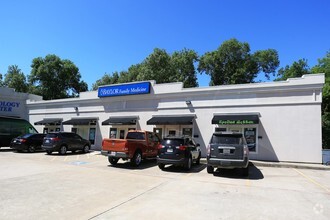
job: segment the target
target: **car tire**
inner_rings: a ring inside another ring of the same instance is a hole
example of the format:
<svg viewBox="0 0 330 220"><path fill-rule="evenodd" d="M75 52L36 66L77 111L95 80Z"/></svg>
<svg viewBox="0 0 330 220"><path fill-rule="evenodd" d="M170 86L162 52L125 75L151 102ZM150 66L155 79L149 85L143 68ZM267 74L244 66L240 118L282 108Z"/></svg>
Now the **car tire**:
<svg viewBox="0 0 330 220"><path fill-rule="evenodd" d="M130 162L131 164L132 165L136 167L138 167L140 164L142 160L142 155L140 151L137 151L134 155Z"/></svg>
<svg viewBox="0 0 330 220"><path fill-rule="evenodd" d="M249 176L249 167L245 167L247 168L242 168L242 175L246 177Z"/></svg>
<svg viewBox="0 0 330 220"><path fill-rule="evenodd" d="M201 157L201 153L199 153L199 155L196 161L196 165L199 165L200 163Z"/></svg>
<svg viewBox="0 0 330 220"><path fill-rule="evenodd" d="M67 152L67 147L64 145L62 145L59 150L59 154L61 155L65 155Z"/></svg>
<svg viewBox="0 0 330 220"><path fill-rule="evenodd" d="M108 160L111 165L116 165L119 160L119 158L109 157L108 156Z"/></svg>
<svg viewBox="0 0 330 220"><path fill-rule="evenodd" d="M158 163L158 167L162 170L165 168L165 164L160 163L159 165Z"/></svg>
<svg viewBox="0 0 330 220"><path fill-rule="evenodd" d="M189 156L186 162L185 167L186 170L190 170L192 165L192 160L191 156Z"/></svg>
<svg viewBox="0 0 330 220"><path fill-rule="evenodd" d="M207 166L207 173L211 173L209 174L214 173L214 168L211 166Z"/></svg>
<svg viewBox="0 0 330 220"><path fill-rule="evenodd" d="M34 145L29 145L28 148L28 152L30 153L34 153L36 149L36 146Z"/></svg>
<svg viewBox="0 0 330 220"><path fill-rule="evenodd" d="M89 153L90 149L89 145L85 145L83 149L83 153Z"/></svg>
<svg viewBox="0 0 330 220"><path fill-rule="evenodd" d="M52 151L50 150L46 150L46 153L49 155L53 154L52 153Z"/></svg>

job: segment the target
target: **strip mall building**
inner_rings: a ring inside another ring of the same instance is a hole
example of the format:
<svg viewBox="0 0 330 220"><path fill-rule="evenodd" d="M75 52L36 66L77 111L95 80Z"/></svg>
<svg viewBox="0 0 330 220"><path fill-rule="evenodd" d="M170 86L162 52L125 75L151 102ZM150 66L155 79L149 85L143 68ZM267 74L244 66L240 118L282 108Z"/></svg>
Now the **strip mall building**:
<svg viewBox="0 0 330 220"><path fill-rule="evenodd" d="M163 137L170 135L190 135L201 145L203 157L206 154L205 150L213 132L218 131L227 131L244 132L250 148L250 158L255 160L322 163L322 148L321 115L322 89L324 82L324 74L314 74L279 82L259 83L235 85L217 86L201 88L183 88L183 83L157 84L153 81L113 85L99 87L98 91L82 92L79 98L72 98L42 101L42 97L23 93L15 93L12 89L0 88L0 115L17 116L29 120L39 132L66 131L73 131L90 140L95 150L100 150L103 137L124 138L129 129L140 129L154 131Z"/></svg>

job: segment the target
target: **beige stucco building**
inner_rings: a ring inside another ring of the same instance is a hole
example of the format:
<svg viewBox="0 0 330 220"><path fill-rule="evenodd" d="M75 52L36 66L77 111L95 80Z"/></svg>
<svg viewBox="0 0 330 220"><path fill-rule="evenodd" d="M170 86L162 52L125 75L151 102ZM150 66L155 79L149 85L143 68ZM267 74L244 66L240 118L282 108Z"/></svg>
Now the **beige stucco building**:
<svg viewBox="0 0 330 220"><path fill-rule="evenodd" d="M102 138L109 137L123 138L129 129L141 129L154 131L163 137L169 135L192 135L201 146L203 155L213 132L218 131L234 131L243 132L247 138L250 149L250 158L258 160L322 163L321 111L322 95L322 89L324 82L324 74L313 74L285 81L208 87L202 88L184 88L182 83L157 84L153 81L108 86L100 87L98 91L82 92L79 98L73 98L43 101L39 96L26 96L20 100L22 109L18 115L28 119L40 133L60 130L76 132L85 138L91 140L94 149L100 150ZM3 96L1 91L0 102L11 102L12 96ZM4 113L0 111L0 115Z"/></svg>

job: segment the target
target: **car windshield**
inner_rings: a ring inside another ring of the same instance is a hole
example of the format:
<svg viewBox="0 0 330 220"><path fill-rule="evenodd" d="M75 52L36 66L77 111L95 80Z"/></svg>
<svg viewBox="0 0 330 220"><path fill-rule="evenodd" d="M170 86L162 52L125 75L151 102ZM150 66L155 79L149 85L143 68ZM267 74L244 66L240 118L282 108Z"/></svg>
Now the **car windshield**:
<svg viewBox="0 0 330 220"><path fill-rule="evenodd" d="M167 145L179 146L184 144L184 140L182 139L165 139L162 141L162 145L169 146Z"/></svg>
<svg viewBox="0 0 330 220"><path fill-rule="evenodd" d="M213 135L212 138L211 143L216 144L226 144L233 145L242 144L243 142L242 136L227 136L217 135Z"/></svg>

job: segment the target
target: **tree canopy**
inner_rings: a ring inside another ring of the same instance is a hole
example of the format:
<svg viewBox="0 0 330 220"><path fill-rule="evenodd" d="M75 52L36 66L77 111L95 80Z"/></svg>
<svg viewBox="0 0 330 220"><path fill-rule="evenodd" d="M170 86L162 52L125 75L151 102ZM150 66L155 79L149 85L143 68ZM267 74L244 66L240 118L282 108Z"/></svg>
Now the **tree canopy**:
<svg viewBox="0 0 330 220"><path fill-rule="evenodd" d="M32 68L30 76L29 74L30 91L35 94L43 96L45 100L65 98L78 96L79 93L88 90L88 86L85 82L80 80L81 78L78 67L71 61L66 59L62 60L58 56L54 55L48 55L44 58L40 57L33 59L31 66Z"/></svg>
<svg viewBox="0 0 330 220"><path fill-rule="evenodd" d="M300 59L300 60L293 62L294 63L290 66L291 65L287 65L283 68L284 67L280 68L277 74L277 78L276 81L280 81L285 80L289 78L301 77L301 76L312 73L307 63L307 60L305 59Z"/></svg>
<svg viewBox="0 0 330 220"><path fill-rule="evenodd" d="M123 83L138 81L154 80L158 83L183 82L185 88L198 86L197 77L197 72L195 67L195 63L198 59L198 56L196 52L192 50L186 49L179 51L175 51L172 55L167 53L164 49L155 48L153 52L145 59L141 63L130 66L127 71L115 72L111 74L105 74L99 81L98 79L94 85L93 83L92 89L96 90L99 86L108 84Z"/></svg>
<svg viewBox="0 0 330 220"><path fill-rule="evenodd" d="M28 92L29 87L26 81L26 77L19 67L17 65L13 65L9 66L2 85L10 88L14 88L16 92L21 92L25 93Z"/></svg>
<svg viewBox="0 0 330 220"><path fill-rule="evenodd" d="M277 51L273 49L261 50L251 53L249 44L245 42L240 42L236 39L231 39L224 42L217 50L205 53L200 59L198 67L198 71L203 72L211 76L210 85L219 85L234 84L249 83L253 82L260 72L264 72L266 77L270 79L270 74L274 74L279 65L279 60Z"/></svg>

